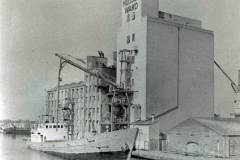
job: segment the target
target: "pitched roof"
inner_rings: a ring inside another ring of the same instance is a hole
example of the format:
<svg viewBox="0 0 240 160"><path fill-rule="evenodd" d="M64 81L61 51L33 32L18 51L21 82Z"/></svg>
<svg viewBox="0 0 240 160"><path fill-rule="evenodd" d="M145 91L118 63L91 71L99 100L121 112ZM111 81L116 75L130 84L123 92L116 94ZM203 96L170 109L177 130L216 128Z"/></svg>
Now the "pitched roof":
<svg viewBox="0 0 240 160"><path fill-rule="evenodd" d="M194 120L195 120L204 126L215 131L216 132L222 135L229 136L240 136L240 120L236 119L228 118L194 118Z"/></svg>
<svg viewBox="0 0 240 160"><path fill-rule="evenodd" d="M154 120L151 118L149 118L145 120L141 120L131 123L131 125L151 125L157 123L161 117L168 114L169 113L170 113L175 110L179 108L177 105L176 107L174 107L160 114L154 116Z"/></svg>
<svg viewBox="0 0 240 160"><path fill-rule="evenodd" d="M85 85L85 82L81 81L77 82L73 82L69 84L67 84L61 85L59 89L61 90L64 89L69 89L77 87L80 87ZM57 89L57 87L53 87L55 88L52 88L46 91L50 92L58 90Z"/></svg>
<svg viewBox="0 0 240 160"><path fill-rule="evenodd" d="M187 130L185 129L190 127L194 130L192 127L200 125L200 126L205 128L211 130L216 133L223 136L240 136L240 120L236 119L228 118L190 118L180 123L174 127L167 131L167 133L171 133L173 130L173 132L177 130L179 131L180 130L189 132L188 128Z"/></svg>

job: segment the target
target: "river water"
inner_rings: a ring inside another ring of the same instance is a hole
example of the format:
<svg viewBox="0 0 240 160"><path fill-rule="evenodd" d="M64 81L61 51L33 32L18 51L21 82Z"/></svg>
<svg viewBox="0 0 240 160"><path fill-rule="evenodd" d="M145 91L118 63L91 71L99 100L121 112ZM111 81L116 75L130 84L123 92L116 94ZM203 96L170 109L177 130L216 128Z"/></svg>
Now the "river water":
<svg viewBox="0 0 240 160"><path fill-rule="evenodd" d="M37 151L31 150L27 148L26 141L23 140L29 137L25 136L26 135L12 135L4 134L0 133L0 160L63 160L63 159ZM133 158L130 160L139 160L141 159L137 159Z"/></svg>

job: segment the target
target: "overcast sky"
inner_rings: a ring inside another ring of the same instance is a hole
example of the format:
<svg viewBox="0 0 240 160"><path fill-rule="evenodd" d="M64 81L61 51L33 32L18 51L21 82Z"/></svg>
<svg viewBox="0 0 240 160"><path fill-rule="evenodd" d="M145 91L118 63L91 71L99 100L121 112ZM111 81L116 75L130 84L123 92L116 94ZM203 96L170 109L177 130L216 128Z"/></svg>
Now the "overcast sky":
<svg viewBox="0 0 240 160"><path fill-rule="evenodd" d="M78 57L86 57L86 55L95 55L97 50L103 50L110 59L113 50L116 50L116 33L120 23L120 0L17 0L0 0L0 119L11 118L34 119L44 111L45 107L45 89L51 88L57 84L57 79L58 59L54 55L55 52L71 54ZM237 81L237 70L240 69L240 0L160 0L160 10L184 16L201 20L204 28L215 31L215 58L224 68L235 81ZM215 109L217 113L226 113L232 108L234 96L229 83L223 75L217 70L215 70ZM69 66L63 70L63 82L80 81L83 73Z"/></svg>

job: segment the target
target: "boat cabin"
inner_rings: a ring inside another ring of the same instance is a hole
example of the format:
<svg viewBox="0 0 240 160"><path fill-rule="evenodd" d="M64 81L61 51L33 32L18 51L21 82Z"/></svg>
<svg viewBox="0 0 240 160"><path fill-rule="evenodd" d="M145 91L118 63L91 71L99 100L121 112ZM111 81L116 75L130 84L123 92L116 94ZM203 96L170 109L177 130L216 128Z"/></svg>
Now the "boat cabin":
<svg viewBox="0 0 240 160"><path fill-rule="evenodd" d="M37 128L31 130L31 142L42 142L59 141L64 141L68 139L67 132L67 128L65 124L63 123L40 123Z"/></svg>

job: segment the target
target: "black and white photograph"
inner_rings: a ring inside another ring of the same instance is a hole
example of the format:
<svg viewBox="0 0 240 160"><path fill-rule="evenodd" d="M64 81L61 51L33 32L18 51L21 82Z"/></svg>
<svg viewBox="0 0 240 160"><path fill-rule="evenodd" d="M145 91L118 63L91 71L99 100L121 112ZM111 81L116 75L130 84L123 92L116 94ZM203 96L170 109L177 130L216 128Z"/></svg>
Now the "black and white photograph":
<svg viewBox="0 0 240 160"><path fill-rule="evenodd" d="M0 160L240 160L240 0L235 0L0 0Z"/></svg>

